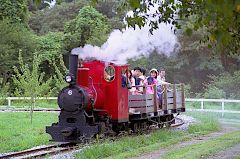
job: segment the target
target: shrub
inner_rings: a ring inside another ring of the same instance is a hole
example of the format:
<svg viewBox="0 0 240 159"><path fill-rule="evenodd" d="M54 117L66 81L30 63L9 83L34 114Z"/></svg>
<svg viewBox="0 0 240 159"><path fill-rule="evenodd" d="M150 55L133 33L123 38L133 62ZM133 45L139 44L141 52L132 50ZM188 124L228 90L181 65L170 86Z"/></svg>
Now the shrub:
<svg viewBox="0 0 240 159"><path fill-rule="evenodd" d="M35 97L47 95L49 92L51 88L50 85L52 80L51 78L46 81L43 80L44 75L45 73L44 72L40 73L39 70L40 59L39 56L35 55L32 64L32 69L27 65L29 64L24 64L23 61L21 54L21 51L19 54L19 62L20 66L18 69L15 65L14 68L15 75L13 75L13 83L15 86L14 96L22 96L35 98Z"/></svg>
<svg viewBox="0 0 240 159"><path fill-rule="evenodd" d="M208 84L206 89L205 90L204 97L209 97L214 98L212 97L219 98L240 98L240 94L239 90L240 86L240 71L236 71L232 74L225 72L223 73L218 76L211 76L212 82L209 84Z"/></svg>

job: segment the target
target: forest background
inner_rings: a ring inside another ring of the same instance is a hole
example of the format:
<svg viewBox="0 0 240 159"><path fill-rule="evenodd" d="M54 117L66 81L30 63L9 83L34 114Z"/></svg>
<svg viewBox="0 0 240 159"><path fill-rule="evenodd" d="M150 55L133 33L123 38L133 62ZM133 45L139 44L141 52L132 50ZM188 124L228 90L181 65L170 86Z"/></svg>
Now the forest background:
<svg viewBox="0 0 240 159"><path fill-rule="evenodd" d="M88 44L100 46L106 41L112 30L125 28L123 19L128 9L136 9L138 6L130 0L126 4L126 0L100 0L95 4L87 0L57 0L57 4L51 8L48 4L38 0L39 4L30 0L0 0L0 89L0 97L15 96L56 96L60 89L65 86L63 78L67 71L63 61L63 56L69 54L73 48ZM181 47L175 54L169 57L155 50L147 57L143 57L136 59L129 59L128 61L131 67L139 66L149 70L154 67L158 68L164 68L167 74L166 78L168 82L175 83L185 83L186 97L220 98L240 99L240 56L238 44L240 44L239 31L239 27L237 28L236 39L234 33L234 41L230 41L231 38L226 34L222 34L221 29L213 33L218 35L209 39L209 34L208 29L212 27L212 23L205 22L204 25L196 27L196 19L202 16L200 12L191 12L191 15L185 16L185 21L178 21L180 26L175 32L179 40ZM237 5L233 15L228 16L237 16L235 23L240 24L239 16L240 10ZM229 43L234 46L226 45L222 45L218 48L218 42L220 36L225 38L220 38L221 43ZM227 14L227 10L220 8L221 12ZM223 23L231 24L228 20ZM130 18L129 25L133 24ZM139 16L134 18L138 20Z"/></svg>

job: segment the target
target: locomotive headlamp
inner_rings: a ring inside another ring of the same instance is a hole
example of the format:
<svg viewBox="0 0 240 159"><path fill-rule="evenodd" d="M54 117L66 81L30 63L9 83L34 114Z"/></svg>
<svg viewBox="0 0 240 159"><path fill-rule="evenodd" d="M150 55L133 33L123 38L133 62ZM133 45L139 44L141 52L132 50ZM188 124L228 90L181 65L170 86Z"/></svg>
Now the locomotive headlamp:
<svg viewBox="0 0 240 159"><path fill-rule="evenodd" d="M72 81L72 76L71 75L67 75L65 78L65 80L67 83L71 83Z"/></svg>

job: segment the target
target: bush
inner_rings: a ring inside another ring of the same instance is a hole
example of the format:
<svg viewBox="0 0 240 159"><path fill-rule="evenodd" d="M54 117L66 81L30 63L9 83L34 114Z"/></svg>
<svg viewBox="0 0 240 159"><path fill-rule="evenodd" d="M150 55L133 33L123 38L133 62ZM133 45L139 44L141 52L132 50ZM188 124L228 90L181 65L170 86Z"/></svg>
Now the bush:
<svg viewBox="0 0 240 159"><path fill-rule="evenodd" d="M206 89L205 90L204 97L217 98L234 98L238 99L240 98L240 94L239 90L240 86L240 71L236 71L232 74L225 72L223 73L218 76L211 76L212 82L209 84L208 84Z"/></svg>
<svg viewBox="0 0 240 159"><path fill-rule="evenodd" d="M45 73L44 72L40 73L39 70L40 59L36 54L34 57L32 64L32 69L29 68L28 64L24 64L23 61L21 54L20 52L19 56L19 60L20 68L16 68L18 67L14 66L15 75L13 75L13 83L15 87L14 95L17 96L22 96L35 98L35 97L48 95L49 92L51 88L50 85L52 80L51 78L49 79L45 82L43 79Z"/></svg>
<svg viewBox="0 0 240 159"><path fill-rule="evenodd" d="M214 98L218 99L226 97L225 96L225 94L223 90L218 88L214 86L212 86L208 88L203 95L203 97L209 99L214 99L212 98L216 99Z"/></svg>

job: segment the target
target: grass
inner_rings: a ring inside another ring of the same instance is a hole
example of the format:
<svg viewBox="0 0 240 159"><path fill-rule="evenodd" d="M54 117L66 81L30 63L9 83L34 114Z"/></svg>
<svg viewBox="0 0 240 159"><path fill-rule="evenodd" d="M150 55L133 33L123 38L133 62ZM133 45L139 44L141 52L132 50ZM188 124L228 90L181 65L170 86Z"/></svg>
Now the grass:
<svg viewBox="0 0 240 159"><path fill-rule="evenodd" d="M175 149L175 150L168 153L162 158L166 159L171 159L180 158L189 159L202 158L206 157L211 154L213 154L224 149L232 146L239 143L240 141L240 131L236 131L236 132L229 133L215 139L210 140L203 143L186 146L182 148Z"/></svg>
<svg viewBox="0 0 240 159"><path fill-rule="evenodd" d="M212 113L200 112L189 112L185 114L193 117L200 121L200 123L196 124L189 125L188 130L189 133L191 134L195 134L204 135L209 133L212 132L220 130L220 124L216 115Z"/></svg>
<svg viewBox="0 0 240 159"><path fill-rule="evenodd" d="M23 150L29 148L39 145L46 144L50 143L47 141L51 138L50 137L49 135L45 133L45 126L50 125L54 122L57 121L57 113L48 113L38 112L33 114L33 120L31 125L30 118L30 114L25 112L24 113L20 112L15 113L11 112L6 112L4 113L0 113L0 144L0 152L7 152Z"/></svg>
<svg viewBox="0 0 240 159"><path fill-rule="evenodd" d="M235 155L234 159L240 159L240 155L236 156Z"/></svg>
<svg viewBox="0 0 240 159"><path fill-rule="evenodd" d="M180 132L173 132L166 130L160 130L160 131L152 133L151 135L144 135L132 137L124 137L116 141L104 141L106 142L100 144L96 144L90 147L86 148L81 152L76 155L77 158L106 158L123 159L121 158L131 157L143 152L147 152L150 150L154 150L159 148L160 147L166 147L170 145L186 139L189 137L184 135L184 133ZM175 137L178 136L178 138Z"/></svg>
<svg viewBox="0 0 240 159"><path fill-rule="evenodd" d="M107 158L112 159L110 158L118 159L127 158L140 155L140 154L150 152L156 150L160 148L165 148L169 146L177 143L183 141L191 139L192 137L200 134L204 134L219 130L219 124L215 116L206 114L201 114L191 114L192 116L196 116L201 123L196 125L190 126L188 131L170 131L165 129L157 131L148 135L143 135L131 137L124 137L116 141L106 141L100 144L96 144L83 149L81 152L77 153L75 157L80 159L85 158L93 159L94 158Z"/></svg>

